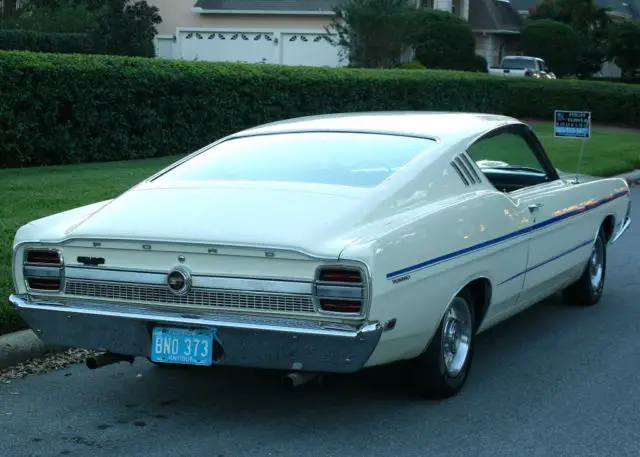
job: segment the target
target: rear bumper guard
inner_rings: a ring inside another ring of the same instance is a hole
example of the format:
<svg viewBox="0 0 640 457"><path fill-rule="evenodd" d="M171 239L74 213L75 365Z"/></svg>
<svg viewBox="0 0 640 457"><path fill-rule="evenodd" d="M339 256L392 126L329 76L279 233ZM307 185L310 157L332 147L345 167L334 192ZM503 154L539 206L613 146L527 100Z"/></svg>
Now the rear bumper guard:
<svg viewBox="0 0 640 457"><path fill-rule="evenodd" d="M357 371L364 366L377 346L384 327L378 322L358 324L334 324L309 320L233 315L198 315L134 307L111 303L100 303L77 301L61 302L20 295L11 295L9 301L31 328L46 343L69 347L76 347L133 356L150 357L153 327L168 326L187 328L215 329L221 347L214 359L213 365L223 365L282 370L349 373Z"/></svg>

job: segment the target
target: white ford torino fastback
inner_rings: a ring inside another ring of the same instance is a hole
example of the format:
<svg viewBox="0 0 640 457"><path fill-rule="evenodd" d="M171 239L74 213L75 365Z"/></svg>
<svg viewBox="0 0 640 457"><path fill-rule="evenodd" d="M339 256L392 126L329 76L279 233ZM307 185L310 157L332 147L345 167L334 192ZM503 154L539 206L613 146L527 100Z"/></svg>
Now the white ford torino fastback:
<svg viewBox="0 0 640 457"><path fill-rule="evenodd" d="M225 137L166 168L116 198L38 219L17 230L13 256L14 293L9 300L44 342L104 352L86 362L91 367L142 356L157 364L228 365L283 370L294 385L318 373L349 372L397 361L406 361L410 381L428 398L446 398L459 392L468 376L476 334L561 290L569 303L586 306L598 303L605 281L607 244L614 242L630 225L630 192L624 179L563 175L553 165L530 127L510 117L469 113L383 112L313 116L264 125Z"/></svg>

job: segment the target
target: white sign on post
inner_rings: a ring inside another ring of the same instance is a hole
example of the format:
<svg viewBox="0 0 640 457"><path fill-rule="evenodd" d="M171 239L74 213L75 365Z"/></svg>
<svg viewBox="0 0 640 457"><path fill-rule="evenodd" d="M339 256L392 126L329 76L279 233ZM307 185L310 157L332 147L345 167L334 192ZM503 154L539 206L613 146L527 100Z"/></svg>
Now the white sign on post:
<svg viewBox="0 0 640 457"><path fill-rule="evenodd" d="M591 137L591 112L586 111L554 110L554 138L562 138L583 139L582 143L576 173L575 183L578 183L578 178L580 166L583 156L586 140Z"/></svg>

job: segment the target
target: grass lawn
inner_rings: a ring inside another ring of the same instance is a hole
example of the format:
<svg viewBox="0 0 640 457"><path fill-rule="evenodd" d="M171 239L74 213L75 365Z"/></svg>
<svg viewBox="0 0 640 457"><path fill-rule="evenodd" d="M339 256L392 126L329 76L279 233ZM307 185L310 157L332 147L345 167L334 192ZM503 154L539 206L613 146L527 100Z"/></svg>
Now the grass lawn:
<svg viewBox="0 0 640 457"><path fill-rule="evenodd" d="M0 334L19 328L21 324L7 304L6 298L12 291L10 264L11 260L11 246L16 230L22 225L32 220L65 210L114 197L138 182L179 158L173 157L133 161L52 167L0 170L0 194L2 201L0 208ZM594 129L592 139L587 141L581 170L584 174L611 175L640 167L640 134L624 133ZM534 123L533 127L548 151L557 168L567 171L575 171L580 148L580 140L554 139L551 125Z"/></svg>

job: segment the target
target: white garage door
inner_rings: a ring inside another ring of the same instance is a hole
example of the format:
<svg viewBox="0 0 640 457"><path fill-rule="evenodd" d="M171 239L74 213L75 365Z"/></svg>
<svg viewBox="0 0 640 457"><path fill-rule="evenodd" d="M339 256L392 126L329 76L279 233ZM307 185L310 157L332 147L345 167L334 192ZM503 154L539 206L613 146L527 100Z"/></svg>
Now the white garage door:
<svg viewBox="0 0 640 457"><path fill-rule="evenodd" d="M274 34L270 32L259 33L253 32L202 31L198 32L180 32L180 45L182 58L186 60L217 61L245 62L250 63L277 63L277 48Z"/></svg>
<svg viewBox="0 0 640 457"><path fill-rule="evenodd" d="M344 65L340 60L339 48L331 44L325 34L311 33L282 33L282 64L289 65L328 66L334 67Z"/></svg>

